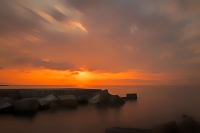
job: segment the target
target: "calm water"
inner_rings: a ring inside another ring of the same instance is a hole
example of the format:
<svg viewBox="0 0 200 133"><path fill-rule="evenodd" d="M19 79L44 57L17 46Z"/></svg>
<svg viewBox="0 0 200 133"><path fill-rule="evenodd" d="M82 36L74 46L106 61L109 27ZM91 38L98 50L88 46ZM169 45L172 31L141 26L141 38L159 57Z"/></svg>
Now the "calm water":
<svg viewBox="0 0 200 133"><path fill-rule="evenodd" d="M104 133L105 128L110 127L117 126L132 127L147 128L151 128L159 124L175 120L178 124L182 120L181 115L185 114L193 116L197 121L200 121L200 87L94 87L97 88L107 88L111 94L117 94L124 97L127 93L136 92L139 98L138 98L137 102L129 101L126 102L125 105L117 108L105 107L98 107L90 105L78 106L78 108L73 110L66 110L58 111L53 113L48 111L41 111L37 113L34 117L22 117L6 114L0 115L0 132L3 133L63 133Z"/></svg>

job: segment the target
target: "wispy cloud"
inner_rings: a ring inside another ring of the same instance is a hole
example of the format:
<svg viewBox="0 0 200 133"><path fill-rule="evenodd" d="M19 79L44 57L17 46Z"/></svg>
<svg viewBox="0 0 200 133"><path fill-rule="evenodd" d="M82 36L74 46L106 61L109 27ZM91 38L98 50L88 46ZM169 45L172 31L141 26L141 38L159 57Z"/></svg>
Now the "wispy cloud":
<svg viewBox="0 0 200 133"><path fill-rule="evenodd" d="M43 59L32 58L24 57L18 57L20 58L16 58L12 59L12 63L14 63L16 65L26 67L30 66L33 67L39 67L47 69L56 70L71 70L75 69L75 66L69 63L65 62L54 62L49 60Z"/></svg>
<svg viewBox="0 0 200 133"><path fill-rule="evenodd" d="M186 1L188 0L162 0L158 1L150 0L146 1L142 0L128 0L124 1L114 0L103 0L99 1L87 0L50 0L44 0L40 2L32 0L27 1L25 0L20 1L12 0L2 0L0 3L0 63L4 64L3 68L14 68L18 66L30 66L33 68L41 68L55 70L73 70L80 66L85 66L89 71L108 72L112 73L123 72L134 70L144 71L148 73L156 73L171 74L175 73L178 75L184 74L190 77L198 77L197 72L200 71L200 38L199 40L200 32L199 19L200 12L199 8L200 2L196 0ZM192 70L189 75L187 70Z"/></svg>

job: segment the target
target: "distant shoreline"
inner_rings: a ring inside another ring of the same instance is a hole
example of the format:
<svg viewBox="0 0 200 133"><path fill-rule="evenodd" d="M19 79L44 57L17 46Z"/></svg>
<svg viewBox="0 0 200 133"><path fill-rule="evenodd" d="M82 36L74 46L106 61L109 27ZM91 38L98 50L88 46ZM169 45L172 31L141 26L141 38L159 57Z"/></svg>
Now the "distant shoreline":
<svg viewBox="0 0 200 133"><path fill-rule="evenodd" d="M1 86L10 86L8 85L0 85Z"/></svg>

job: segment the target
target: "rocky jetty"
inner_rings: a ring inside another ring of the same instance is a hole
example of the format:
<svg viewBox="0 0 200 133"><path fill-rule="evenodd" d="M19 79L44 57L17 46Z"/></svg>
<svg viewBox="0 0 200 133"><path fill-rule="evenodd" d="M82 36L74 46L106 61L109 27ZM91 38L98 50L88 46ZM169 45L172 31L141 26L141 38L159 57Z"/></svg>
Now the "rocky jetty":
<svg viewBox="0 0 200 133"><path fill-rule="evenodd" d="M78 106L78 104L86 103L96 105L102 105L111 106L109 105L120 106L126 103L125 102L122 98L117 95L112 95L107 91L109 90L91 89L52 89L46 90L32 89L30 90L0 90L0 112L14 111L15 112L35 112L39 109L44 109L57 110L65 108L73 108Z"/></svg>
<svg viewBox="0 0 200 133"><path fill-rule="evenodd" d="M61 95L73 95L77 97L80 97L85 95L88 96L92 97L95 94L101 91L101 89L85 89L71 88L55 89L57 88L53 89L17 89L4 89L0 90L0 97L7 97L11 98L15 100L19 100L25 98L41 98L52 94L53 95L56 97L60 96Z"/></svg>

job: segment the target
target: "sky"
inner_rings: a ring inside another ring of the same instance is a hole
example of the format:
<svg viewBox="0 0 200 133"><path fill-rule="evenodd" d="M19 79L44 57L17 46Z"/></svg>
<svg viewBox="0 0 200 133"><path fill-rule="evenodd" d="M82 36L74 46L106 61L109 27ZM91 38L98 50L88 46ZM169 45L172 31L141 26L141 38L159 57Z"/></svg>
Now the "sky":
<svg viewBox="0 0 200 133"><path fill-rule="evenodd" d="M0 84L23 85L115 85L196 85L200 85L200 0L99 0L16 0L0 0Z"/></svg>

